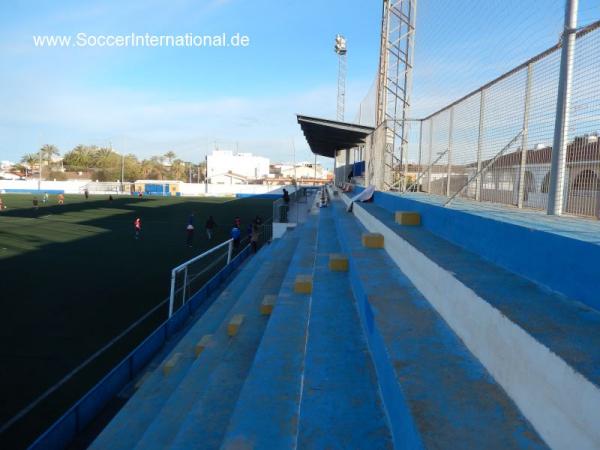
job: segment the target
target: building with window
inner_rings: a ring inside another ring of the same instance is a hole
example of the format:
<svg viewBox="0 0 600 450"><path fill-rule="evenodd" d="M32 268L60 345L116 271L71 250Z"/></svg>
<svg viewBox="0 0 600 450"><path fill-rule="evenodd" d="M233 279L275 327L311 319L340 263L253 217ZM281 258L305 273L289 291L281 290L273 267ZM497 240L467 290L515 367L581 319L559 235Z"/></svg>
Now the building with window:
<svg viewBox="0 0 600 450"><path fill-rule="evenodd" d="M222 180L223 176L228 177L228 174L234 174L237 176L249 181L262 179L269 175L269 159L261 156L256 156L251 153L235 153L231 151L219 150L214 150L212 154L207 156L207 176L209 180L216 179Z"/></svg>

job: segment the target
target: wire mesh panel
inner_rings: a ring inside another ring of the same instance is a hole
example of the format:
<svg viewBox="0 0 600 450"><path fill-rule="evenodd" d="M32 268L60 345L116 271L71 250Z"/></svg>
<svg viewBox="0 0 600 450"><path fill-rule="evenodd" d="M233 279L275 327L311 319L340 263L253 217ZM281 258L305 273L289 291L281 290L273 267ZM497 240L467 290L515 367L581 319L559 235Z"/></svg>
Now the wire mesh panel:
<svg viewBox="0 0 600 450"><path fill-rule="evenodd" d="M600 144L598 140L598 133L600 126L600 84L599 80L600 66L600 31L596 28L594 31L584 34L576 42L570 115L570 123L568 134L564 212L569 213L600 218Z"/></svg>
<svg viewBox="0 0 600 450"><path fill-rule="evenodd" d="M421 170L421 154L422 150L421 133L421 121L410 121L406 129L408 141L405 147L405 153L406 153L402 159L403 163L401 169L402 173L403 190L407 190L409 187L412 190L416 190L416 182Z"/></svg>
<svg viewBox="0 0 600 450"><path fill-rule="evenodd" d="M452 139L448 172L449 178L449 195L456 194L475 199L476 195L476 177L479 166L478 146L480 142L479 135L481 91L454 106L452 126Z"/></svg>
<svg viewBox="0 0 600 450"><path fill-rule="evenodd" d="M429 170L426 181L426 191L438 195L446 195L447 191L447 186L448 152L449 148L451 109L447 109L431 118L430 123L430 155L431 161Z"/></svg>
<svg viewBox="0 0 600 450"><path fill-rule="evenodd" d="M519 175L522 183L519 190L520 200L519 206L545 210L547 207L550 178L550 169L552 144L554 132L560 61L560 52L556 50L528 66L528 84L529 94L527 108L526 126L520 147L525 148L523 173Z"/></svg>
<svg viewBox="0 0 600 450"><path fill-rule="evenodd" d="M516 145L509 146L510 142L522 132L525 103L527 69L522 69L484 90L483 106L484 110L483 129L483 136L481 152L481 185L480 200L513 205L517 205L518 179L520 164L520 152Z"/></svg>

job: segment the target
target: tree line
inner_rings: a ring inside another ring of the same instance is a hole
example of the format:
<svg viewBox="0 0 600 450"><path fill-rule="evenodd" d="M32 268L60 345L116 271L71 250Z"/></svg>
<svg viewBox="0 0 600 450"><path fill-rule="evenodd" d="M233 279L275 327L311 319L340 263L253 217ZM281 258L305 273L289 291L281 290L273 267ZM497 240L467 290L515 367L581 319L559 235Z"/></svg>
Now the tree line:
<svg viewBox="0 0 600 450"><path fill-rule="evenodd" d="M133 154L120 154L107 147L79 145L66 153L59 159L60 152L55 145L46 144L40 148L39 152L23 155L17 169L28 175L37 167L38 173L41 162L43 179L67 180L70 172L89 174L90 179L101 181L113 181L120 180L123 172L123 181L134 181L139 179L191 181L196 182L203 182L206 174L204 162L197 164L179 159L174 151L168 151L164 154L140 160Z"/></svg>

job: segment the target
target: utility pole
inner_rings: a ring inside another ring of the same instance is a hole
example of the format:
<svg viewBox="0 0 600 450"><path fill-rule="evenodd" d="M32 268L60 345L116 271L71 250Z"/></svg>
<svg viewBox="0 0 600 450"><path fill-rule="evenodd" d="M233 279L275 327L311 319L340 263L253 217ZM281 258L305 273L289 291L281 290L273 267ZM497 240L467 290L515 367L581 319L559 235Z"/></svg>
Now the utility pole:
<svg viewBox="0 0 600 450"><path fill-rule="evenodd" d="M296 183L297 178L296 167L295 148L295 146L293 138L292 138L291 142L292 146L293 165L294 175L294 180Z"/></svg>
<svg viewBox="0 0 600 450"><path fill-rule="evenodd" d="M561 215L564 208L564 199L568 137L570 107L573 73L573 66L577 26L578 0L566 0L564 29L561 41L562 46L561 53L560 73L553 143L552 150L551 171L547 210L548 215Z"/></svg>
<svg viewBox="0 0 600 450"><path fill-rule="evenodd" d="M125 156L123 152L121 155L121 193L125 192L124 191L124 179L125 161Z"/></svg>
<svg viewBox="0 0 600 450"><path fill-rule="evenodd" d="M41 191L42 171L42 159L43 153L41 148L40 147L39 154L39 174L38 187L38 191Z"/></svg>

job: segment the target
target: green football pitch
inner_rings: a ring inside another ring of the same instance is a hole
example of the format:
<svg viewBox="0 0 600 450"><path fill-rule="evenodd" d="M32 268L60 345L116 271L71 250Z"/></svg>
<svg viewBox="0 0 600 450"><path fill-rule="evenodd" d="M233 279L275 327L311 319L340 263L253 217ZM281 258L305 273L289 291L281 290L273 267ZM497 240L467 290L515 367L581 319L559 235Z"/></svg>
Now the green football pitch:
<svg viewBox="0 0 600 450"><path fill-rule="evenodd" d="M265 220L271 217L273 200L250 198L234 200L226 198L209 198L117 197L110 202L107 196L84 198L78 195L66 195L65 205L57 205L56 196L51 196L47 205L42 205L36 210L29 195L1 195L6 208L0 212L0 334L0 424L6 421L144 314L166 298L169 291L170 269L211 247L226 240L235 216L242 218L242 231L258 214ZM45 405L41 405L43 422L49 422L78 398L165 318L165 311L161 309L159 317L136 332L86 370ZM191 249L186 244L186 227L190 213L194 213L196 230L195 241ZM211 213L218 225L212 242L204 235L204 223ZM142 219L142 236L135 240L133 222L137 216ZM42 428L48 423L38 423L33 428Z"/></svg>

